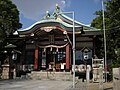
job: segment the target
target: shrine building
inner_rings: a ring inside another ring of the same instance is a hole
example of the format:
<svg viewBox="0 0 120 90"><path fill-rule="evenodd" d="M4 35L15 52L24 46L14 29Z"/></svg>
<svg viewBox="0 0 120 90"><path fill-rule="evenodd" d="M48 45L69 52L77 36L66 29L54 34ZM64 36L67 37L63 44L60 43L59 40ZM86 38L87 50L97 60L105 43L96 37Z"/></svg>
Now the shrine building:
<svg viewBox="0 0 120 90"><path fill-rule="evenodd" d="M60 71L60 64L63 63L65 64L65 71L70 71L72 67L73 61L73 19L62 12L58 6L56 6L56 8L52 15L48 13L50 12L47 11L45 16L40 20L32 25L25 29L16 31L13 35L14 36L9 36L8 41L9 43L14 45L17 47L14 49L22 53L18 54L17 53L17 58L15 62L14 59L13 60L17 65L21 65L23 69L38 70L46 70L49 68L49 64L50 64L56 68L56 71ZM102 35L102 34L101 30L88 26L79 22L75 20L74 22L75 26L74 25L75 31L75 64L78 65L83 64L92 65L92 59L94 55L96 55L95 51L96 49L95 38L100 35Z"/></svg>

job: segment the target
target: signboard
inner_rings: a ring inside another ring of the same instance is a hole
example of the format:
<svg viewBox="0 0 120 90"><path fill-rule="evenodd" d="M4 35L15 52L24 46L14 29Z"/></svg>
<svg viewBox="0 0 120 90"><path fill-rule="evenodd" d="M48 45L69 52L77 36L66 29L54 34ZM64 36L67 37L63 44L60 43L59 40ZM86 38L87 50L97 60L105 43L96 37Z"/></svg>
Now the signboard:
<svg viewBox="0 0 120 90"><path fill-rule="evenodd" d="M55 29L57 28L53 26L49 26L47 27L42 27L39 29L46 31L44 32L49 32L53 30L54 29Z"/></svg>

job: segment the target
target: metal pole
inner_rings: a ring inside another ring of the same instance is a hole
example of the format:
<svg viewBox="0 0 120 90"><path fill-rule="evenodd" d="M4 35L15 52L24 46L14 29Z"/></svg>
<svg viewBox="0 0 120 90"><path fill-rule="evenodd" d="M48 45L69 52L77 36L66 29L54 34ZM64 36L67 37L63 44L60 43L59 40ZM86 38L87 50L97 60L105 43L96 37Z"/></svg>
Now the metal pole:
<svg viewBox="0 0 120 90"><path fill-rule="evenodd" d="M69 12L62 12L58 14L72 14L73 24L73 48L72 46L73 52L73 88L75 88L75 12L73 11Z"/></svg>
<svg viewBox="0 0 120 90"><path fill-rule="evenodd" d="M104 0L102 0L102 8L103 20L103 24L104 36L104 55L105 53L104 58L105 62L104 60L105 64L105 68L104 66L105 70L105 80L107 83L107 69L106 71L107 67L106 69L107 65L106 54L106 35L105 28L105 24L104 11Z"/></svg>
<svg viewBox="0 0 120 90"><path fill-rule="evenodd" d="M73 88L75 88L75 22L74 24L75 13L73 11L72 15L73 13Z"/></svg>

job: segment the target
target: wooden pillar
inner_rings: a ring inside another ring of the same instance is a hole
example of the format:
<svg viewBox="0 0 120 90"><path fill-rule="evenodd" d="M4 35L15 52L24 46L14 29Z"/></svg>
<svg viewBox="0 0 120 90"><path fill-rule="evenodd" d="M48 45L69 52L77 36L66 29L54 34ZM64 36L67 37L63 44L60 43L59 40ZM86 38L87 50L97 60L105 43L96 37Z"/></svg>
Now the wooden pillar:
<svg viewBox="0 0 120 90"><path fill-rule="evenodd" d="M34 69L37 70L38 68L38 46L35 50L35 54L34 63Z"/></svg>
<svg viewBox="0 0 120 90"><path fill-rule="evenodd" d="M66 70L69 71L70 69L70 48L69 43L66 47Z"/></svg>

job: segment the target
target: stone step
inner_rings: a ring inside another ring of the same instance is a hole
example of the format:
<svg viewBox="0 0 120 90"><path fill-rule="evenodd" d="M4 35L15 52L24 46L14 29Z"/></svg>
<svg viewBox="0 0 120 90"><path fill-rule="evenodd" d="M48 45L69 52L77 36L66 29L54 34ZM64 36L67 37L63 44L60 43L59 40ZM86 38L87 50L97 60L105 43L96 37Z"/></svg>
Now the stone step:
<svg viewBox="0 0 120 90"><path fill-rule="evenodd" d="M32 71L31 74L27 75L32 79L40 79L45 80L43 79L57 80L72 80L72 76L71 72L46 72L36 71Z"/></svg>

